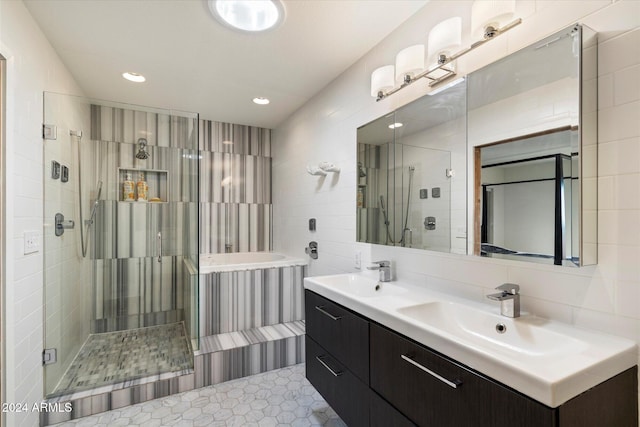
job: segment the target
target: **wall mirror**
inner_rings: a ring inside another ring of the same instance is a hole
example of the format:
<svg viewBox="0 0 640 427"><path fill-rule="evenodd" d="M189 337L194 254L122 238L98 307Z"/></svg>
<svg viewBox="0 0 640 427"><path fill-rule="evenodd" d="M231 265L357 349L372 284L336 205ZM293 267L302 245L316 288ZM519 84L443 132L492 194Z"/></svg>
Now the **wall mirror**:
<svg viewBox="0 0 640 427"><path fill-rule="evenodd" d="M597 262L596 242L597 228L597 85L595 32L583 26L575 25L468 75L468 138L473 198L473 231L470 247L475 255L569 266L589 265Z"/></svg>
<svg viewBox="0 0 640 427"><path fill-rule="evenodd" d="M444 252L467 253L466 160L466 82L462 79L450 83L446 88L425 96L359 128L357 132L357 241L369 243L416 248Z"/></svg>

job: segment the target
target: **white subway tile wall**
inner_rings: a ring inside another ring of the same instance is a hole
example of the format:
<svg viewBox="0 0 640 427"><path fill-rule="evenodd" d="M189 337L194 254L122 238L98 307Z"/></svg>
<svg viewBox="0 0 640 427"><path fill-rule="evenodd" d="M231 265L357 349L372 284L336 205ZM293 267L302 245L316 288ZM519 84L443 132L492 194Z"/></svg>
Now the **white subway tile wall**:
<svg viewBox="0 0 640 427"><path fill-rule="evenodd" d="M43 105L43 91L49 91L82 95L81 91L44 36L21 1L0 3L0 54L7 59L7 117L6 144L7 164L6 197L7 202L6 227L8 234L6 256L6 292L5 305L6 323L5 327L6 367L6 394L2 397L6 402L34 404L43 399L43 373L41 359L43 344L43 251L23 256L23 232L37 229L40 242L44 242L43 229L43 153L41 132ZM6 414L6 425L17 426L38 426L38 414L34 412Z"/></svg>
<svg viewBox="0 0 640 427"><path fill-rule="evenodd" d="M356 128L426 93L426 84L416 84L380 102L373 100L367 91L371 70L392 61L397 51L425 37L424 30L435 17L454 14L463 2L434 1L430 2L274 131L273 156L274 216L274 250L294 256L304 256L303 250L309 240L318 241L319 259L310 261L309 276L355 271L355 253L361 251L363 267L372 260L389 259L394 261L397 276L415 283L482 301L495 286L507 281L521 284L523 309L538 315L629 338L640 343L640 72L640 2L632 0L582 2L534 0L517 1L517 13L524 21L518 28L460 60L459 69L464 75L579 21L599 33L598 65L599 129L598 161L599 173L598 245L599 257L597 266L576 269L483 259L473 257L355 243L356 187ZM343 167L339 179L331 182L307 175L303 165L325 160ZM317 232L307 232L306 222L309 217L317 217Z"/></svg>

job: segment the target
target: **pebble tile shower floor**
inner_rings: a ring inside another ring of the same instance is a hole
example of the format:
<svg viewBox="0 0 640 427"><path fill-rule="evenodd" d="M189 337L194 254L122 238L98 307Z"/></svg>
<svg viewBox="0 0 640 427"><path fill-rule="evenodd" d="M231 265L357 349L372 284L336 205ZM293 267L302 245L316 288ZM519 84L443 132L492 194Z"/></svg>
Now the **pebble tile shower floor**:
<svg viewBox="0 0 640 427"><path fill-rule="evenodd" d="M122 331L90 335L53 393L59 395L95 388L105 385L167 372L187 372L194 367L186 335L182 322L164 325Z"/></svg>
<svg viewBox="0 0 640 427"><path fill-rule="evenodd" d="M199 426L236 426L240 427L293 426L324 426L347 427L306 379L304 363L280 369L150 401L57 425L63 426L86 427L90 426L103 427L110 426L149 427L172 426L194 427Z"/></svg>

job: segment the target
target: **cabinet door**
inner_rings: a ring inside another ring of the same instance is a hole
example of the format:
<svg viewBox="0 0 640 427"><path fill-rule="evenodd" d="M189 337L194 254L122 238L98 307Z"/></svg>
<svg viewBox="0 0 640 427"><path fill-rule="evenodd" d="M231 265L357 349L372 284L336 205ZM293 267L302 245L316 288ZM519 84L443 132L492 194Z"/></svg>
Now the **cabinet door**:
<svg viewBox="0 0 640 427"><path fill-rule="evenodd" d="M307 335L305 340L306 348L306 376L309 381L349 427L369 426L369 399L370 389L312 339Z"/></svg>
<svg viewBox="0 0 640 427"><path fill-rule="evenodd" d="M371 387L415 423L420 426L457 427L513 427L555 427L555 411L445 358L442 356L375 324L371 324Z"/></svg>
<svg viewBox="0 0 640 427"><path fill-rule="evenodd" d="M375 392L371 389L370 394L370 427L415 427L415 425L396 409L383 399Z"/></svg>
<svg viewBox="0 0 640 427"><path fill-rule="evenodd" d="M356 314L337 304L310 291L305 291L305 297L306 333L330 353L336 359L344 365L365 383L369 385L369 322Z"/></svg>

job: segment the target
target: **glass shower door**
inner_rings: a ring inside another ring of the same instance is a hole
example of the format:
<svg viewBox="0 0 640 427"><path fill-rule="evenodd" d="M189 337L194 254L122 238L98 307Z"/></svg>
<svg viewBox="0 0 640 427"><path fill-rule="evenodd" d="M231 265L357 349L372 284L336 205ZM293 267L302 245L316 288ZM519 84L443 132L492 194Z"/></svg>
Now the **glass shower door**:
<svg viewBox="0 0 640 427"><path fill-rule="evenodd" d="M45 386L47 395L57 395L165 372L185 373L192 368L192 350L198 347L197 301L198 275L198 115L97 101L46 93L45 98L45 122L55 126L57 139L45 140L45 217L53 219L58 212L65 216L61 226L52 222L45 225L45 296L46 300L45 343L57 355L55 363L45 365ZM70 172L68 182L54 176L55 161ZM123 191L132 181L135 186L133 201Z"/></svg>

